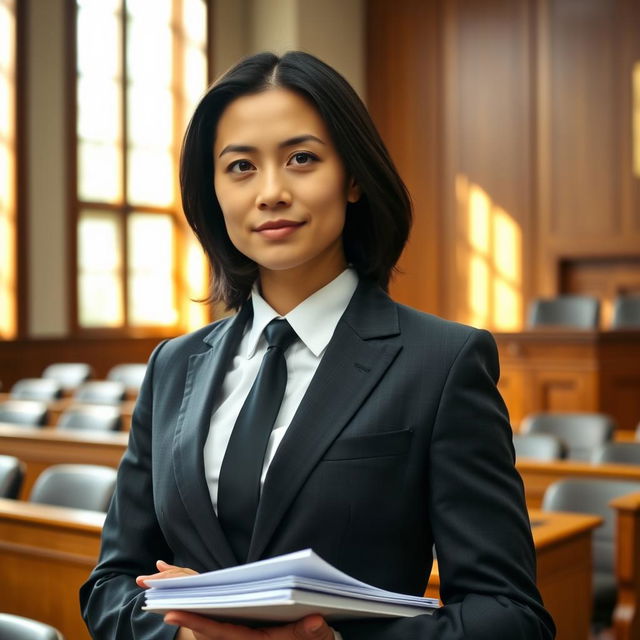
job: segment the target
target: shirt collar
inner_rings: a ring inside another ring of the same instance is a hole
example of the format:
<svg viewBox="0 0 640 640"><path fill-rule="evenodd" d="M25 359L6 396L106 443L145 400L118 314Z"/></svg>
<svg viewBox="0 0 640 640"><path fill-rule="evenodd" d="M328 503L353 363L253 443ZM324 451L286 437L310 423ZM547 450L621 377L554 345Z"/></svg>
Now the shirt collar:
<svg viewBox="0 0 640 640"><path fill-rule="evenodd" d="M342 315L346 309L358 283L358 277L354 269L348 267L332 281L306 299L284 316L304 344L316 357L320 356L328 344ZM260 294L256 283L252 289L253 319L247 335L247 357L252 358L265 328L273 319L282 317L272 308Z"/></svg>

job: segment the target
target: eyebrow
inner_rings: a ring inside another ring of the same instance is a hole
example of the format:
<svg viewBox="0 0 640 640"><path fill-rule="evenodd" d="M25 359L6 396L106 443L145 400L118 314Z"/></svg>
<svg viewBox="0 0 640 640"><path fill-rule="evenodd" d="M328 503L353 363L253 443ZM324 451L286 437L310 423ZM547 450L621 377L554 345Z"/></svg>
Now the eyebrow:
<svg viewBox="0 0 640 640"><path fill-rule="evenodd" d="M293 137L283 141L278 144L278 148L283 148L293 146L310 141L314 141L324 145L325 144L322 140L315 136L310 134L306 134L294 137ZM220 157L225 154L234 152L239 153L248 153L257 151L256 147L248 145L240 145L230 144L223 148L218 157Z"/></svg>

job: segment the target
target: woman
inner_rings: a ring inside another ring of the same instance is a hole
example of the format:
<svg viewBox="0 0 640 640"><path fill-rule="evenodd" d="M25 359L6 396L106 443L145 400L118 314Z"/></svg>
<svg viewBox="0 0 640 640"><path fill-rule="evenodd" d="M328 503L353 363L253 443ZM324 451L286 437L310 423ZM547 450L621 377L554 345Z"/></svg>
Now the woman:
<svg viewBox="0 0 640 640"><path fill-rule="evenodd" d="M410 224L410 205L406 191L362 103L340 74L308 54L292 51L281 58L266 53L247 58L224 75L203 98L190 123L182 153L181 180L184 209L211 262L214 274L213 298L238 311L235 316L160 345L152 354L133 418L129 446L120 467L117 490L105 523L100 562L80 593L85 620L96 638L216 638L232 640L355 639L528 640L553 638L554 629L535 586L535 557L520 479L515 469L507 411L496 389L499 362L491 335L393 303L385 293L391 273L406 241ZM346 573L388 590L422 595L429 577L434 543L438 551L443 607L432 616L328 625L318 616L262 631L224 624L180 611L161 616L142 611L146 579L213 570L309 547ZM255 437L266 411L263 406L244 432L264 364L275 353L286 362L286 391L260 445L243 445L244 436ZM267 348L268 327L277 325L289 334L286 345Z"/></svg>

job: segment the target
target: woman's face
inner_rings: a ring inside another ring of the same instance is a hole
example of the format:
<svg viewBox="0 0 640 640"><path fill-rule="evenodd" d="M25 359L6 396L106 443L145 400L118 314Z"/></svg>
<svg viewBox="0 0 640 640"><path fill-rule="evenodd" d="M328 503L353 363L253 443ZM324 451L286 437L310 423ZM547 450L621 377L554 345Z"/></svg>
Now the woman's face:
<svg viewBox="0 0 640 640"><path fill-rule="evenodd" d="M346 171L320 115L304 98L291 90L275 88L238 98L229 104L219 119L214 146L214 186L230 238L237 249L257 263L263 277L266 272L288 271L301 276L326 277L327 283L346 267L342 239L347 201L354 202L360 197L357 186L348 183Z"/></svg>

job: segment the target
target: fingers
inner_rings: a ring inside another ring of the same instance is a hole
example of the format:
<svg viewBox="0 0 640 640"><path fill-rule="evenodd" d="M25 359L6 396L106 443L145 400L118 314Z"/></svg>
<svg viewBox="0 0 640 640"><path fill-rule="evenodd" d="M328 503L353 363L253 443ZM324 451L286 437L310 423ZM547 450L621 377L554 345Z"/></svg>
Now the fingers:
<svg viewBox="0 0 640 640"><path fill-rule="evenodd" d="M137 576L136 583L140 588L148 588L146 581L152 579L161 579L173 577L179 577L189 575L196 575L197 572L189 568L175 566L167 563L161 560L157 560L156 565L158 572L153 574Z"/></svg>
<svg viewBox="0 0 640 640"><path fill-rule="evenodd" d="M265 640L265 634L258 630L254 630L243 626L219 622L210 619L199 615L181 611L172 611L165 614L164 623L190 629L198 639L207 640Z"/></svg>
<svg viewBox="0 0 640 640"><path fill-rule="evenodd" d="M333 631L328 625L322 616L318 615L310 615L295 623L293 630L295 640L334 640L335 636Z"/></svg>

